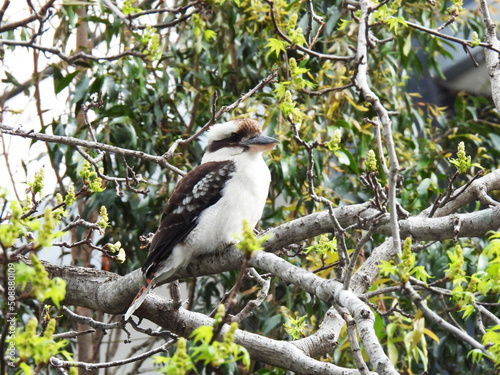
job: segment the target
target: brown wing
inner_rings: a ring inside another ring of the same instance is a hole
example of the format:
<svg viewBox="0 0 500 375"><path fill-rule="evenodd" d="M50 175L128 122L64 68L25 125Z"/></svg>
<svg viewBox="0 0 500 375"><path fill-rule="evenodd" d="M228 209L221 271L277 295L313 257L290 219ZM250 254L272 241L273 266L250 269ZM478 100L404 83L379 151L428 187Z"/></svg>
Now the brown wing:
<svg viewBox="0 0 500 375"><path fill-rule="evenodd" d="M234 162L230 161L208 162L200 165L183 177L174 190L167 203L163 213L159 227L152 240L149 254L142 268L143 273L148 277L155 273L158 265L170 256L174 247L185 239L196 225L200 214L208 207L216 203L222 196L222 191L227 180L231 177L235 170Z"/></svg>

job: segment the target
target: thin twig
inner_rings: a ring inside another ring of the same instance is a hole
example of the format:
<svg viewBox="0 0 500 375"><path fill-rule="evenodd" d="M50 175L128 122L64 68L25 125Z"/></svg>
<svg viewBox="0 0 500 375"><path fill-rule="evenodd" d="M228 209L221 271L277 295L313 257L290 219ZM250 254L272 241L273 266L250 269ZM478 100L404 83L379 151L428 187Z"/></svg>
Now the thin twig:
<svg viewBox="0 0 500 375"><path fill-rule="evenodd" d="M188 9L201 3L197 0L189 3L183 6L182 6L175 8L169 8L151 9L140 12L127 15L128 19L134 19L142 16L154 14L169 13L176 14L185 12Z"/></svg>
<svg viewBox="0 0 500 375"><path fill-rule="evenodd" d="M405 291L412 301L422 312L424 316L428 319L432 321L440 327L454 336L459 339L469 344L475 349L479 349L483 353L489 358L493 358L492 354L480 343L470 336L465 332L442 319L440 316L427 306L424 299L416 292L408 281L404 286Z"/></svg>
<svg viewBox="0 0 500 375"><path fill-rule="evenodd" d="M218 326L214 327L213 336L210 343L211 344L217 339L224 325L228 320L228 318L237 302L236 294L240 288L244 278L245 278L246 272L248 268L252 253L246 252L241 266L238 278L229 295L227 303L225 309L225 314L223 318Z"/></svg>
<svg viewBox="0 0 500 375"><path fill-rule="evenodd" d="M8 154L9 154L6 148L6 144L5 139L3 135L4 134L0 132L0 140L2 144L3 151L3 155L5 160L5 166L6 164L8 174L12 185L13 191L15 195L17 200L20 202L21 200L19 196L15 182L11 168L9 161Z"/></svg>
<svg viewBox="0 0 500 375"><path fill-rule="evenodd" d="M327 94L331 92L340 91L342 91L349 88L355 86L352 82L345 85L335 87L331 87L316 91L308 90L302 90L302 92L310 96L321 96Z"/></svg>
<svg viewBox="0 0 500 375"><path fill-rule="evenodd" d="M358 258L362 248L371 238L371 236L375 233L377 226L373 224L370 228L357 243L355 249L351 255L350 261L345 272L344 282L343 286L345 290L349 289L351 278Z"/></svg>
<svg viewBox="0 0 500 375"><path fill-rule="evenodd" d="M41 7L39 11L22 20L21 20L7 24L0 28L0 33L4 33L4 32L13 30L19 27L25 27L32 22L40 19L40 17L44 17L46 13L53 5L56 0L49 0L46 4ZM3 7L7 8L6 7L5 2Z"/></svg>
<svg viewBox="0 0 500 375"><path fill-rule="evenodd" d="M252 314L254 310L262 304L268 295L270 287L271 281L270 277L263 278L257 272L254 268L250 267L248 271L249 276L255 279L262 288L258 295L256 299L249 301L241 311L237 315L233 316L232 321L240 323L241 321L245 319Z"/></svg>
<svg viewBox="0 0 500 375"><path fill-rule="evenodd" d="M444 34L437 30L428 28L406 20L406 24L411 27L418 30L423 31L427 33L438 37L442 39L449 40L453 42L458 43L464 46L473 48L473 42L469 40L451 36ZM500 50L494 47L488 43L481 42L475 45L500 53Z"/></svg>
<svg viewBox="0 0 500 375"><path fill-rule="evenodd" d="M364 360L363 359L361 349L359 344L358 337L356 330L356 325L355 321L346 309L337 305L336 308L339 313L346 322L347 333L352 355L355 363L358 368L361 375L369 375L369 370Z"/></svg>
<svg viewBox="0 0 500 375"><path fill-rule="evenodd" d="M338 61L350 61L354 59L354 56L350 56L330 55L317 52L305 47L298 45L293 45L292 40L286 35L284 33L279 27L276 18L275 20L274 7L274 2L271 0L264 0L270 7L269 13L275 29L275 31L280 37L291 45L295 48L309 55L320 59Z"/></svg>
<svg viewBox="0 0 500 375"><path fill-rule="evenodd" d="M110 362L98 363L91 363L79 362L65 361L55 357L51 357L49 361L51 365L57 368L68 368L73 367L82 368L88 371L95 369L107 368L112 367L120 366L147 358L155 354L162 352L166 352L168 348L174 344L178 340L172 339L167 342L159 347L146 352L141 354L127 359Z"/></svg>
<svg viewBox="0 0 500 375"><path fill-rule="evenodd" d="M92 149L100 150L119 155L141 159L146 161L153 162L162 166L181 176L185 175L186 173L169 164L164 156L157 156L148 154L142 151L130 150L97 142L93 142L72 137L52 135L48 134L34 132L34 131L25 132L0 123L0 132L6 134L37 140L49 143L55 143L64 144L72 146L80 146Z"/></svg>
<svg viewBox="0 0 500 375"><path fill-rule="evenodd" d="M218 111L215 111L216 105L217 94L214 92L214 98L212 104L212 116L210 120L198 131L193 135L185 139L179 139L175 141L169 149L163 156L168 159L172 157L175 153L176 148L181 145L183 146L189 144L195 140L211 126L226 112L232 111L234 109L243 101L251 97L259 90L266 85L275 82L278 72L277 70L273 70L267 77L262 80L254 87L230 105L226 106L222 106Z"/></svg>
<svg viewBox="0 0 500 375"><path fill-rule="evenodd" d="M131 319L126 322L130 324L131 324L134 329L138 332L145 334L152 337L165 337L167 336L171 338L178 339L179 336L178 336L171 332L167 330L154 330L150 328L143 328L138 325L133 319Z"/></svg>
<svg viewBox="0 0 500 375"><path fill-rule="evenodd" d="M125 331L130 338L130 333L125 327L126 322L120 320L116 322L110 323L106 323L97 321L89 317L77 314L73 312L66 307L61 305L61 309L64 315L65 315L71 320L81 324L87 325L95 329L99 329L105 331L109 329L121 329Z"/></svg>
<svg viewBox="0 0 500 375"><path fill-rule="evenodd" d="M157 30L166 28L170 28L175 26L187 20L192 17L195 13L199 13L201 9L195 9L190 13L183 16L173 21L166 22L154 24L155 25L151 25L151 27L157 29ZM140 29L144 29L148 28L149 25L139 25L135 28Z"/></svg>
<svg viewBox="0 0 500 375"><path fill-rule="evenodd" d="M4 0L4 2L1 8L0 9L0 25L1 25L3 18L4 15L7 9L10 4L10 0Z"/></svg>
<svg viewBox="0 0 500 375"><path fill-rule="evenodd" d="M326 205L333 224L335 229L335 235L337 239L339 259L338 266L336 269L336 276L338 279L342 279L342 272L344 271L345 267L349 265L349 257L345 240L345 230L338 221L334 213L334 209L332 203L324 197L321 197L316 194L314 186L314 163L313 150L319 146L320 144L316 142L309 144L301 138L298 131L298 127L291 117L287 120L292 124L292 129L294 134L293 137L295 141L304 147L308 155L308 166L307 170L308 190L309 196L315 201Z"/></svg>
<svg viewBox="0 0 500 375"><path fill-rule="evenodd" d="M45 53L50 53L57 56L62 59L65 63L71 64L78 60L108 61L113 61L117 60L126 56L132 56L141 58L145 58L149 56L149 55L137 51L131 50L126 50L120 53L114 55L108 56L95 56L82 51L79 51L71 55L66 54L57 48L53 47L48 47L36 44L29 41L28 42L4 39L0 39L0 45L2 44L12 46L26 47L41 51Z"/></svg>
<svg viewBox="0 0 500 375"><path fill-rule="evenodd" d="M72 338L96 332L96 330L94 329L88 329L84 331L68 331L63 333L55 334L51 337L56 340L59 339Z"/></svg>
<svg viewBox="0 0 500 375"><path fill-rule="evenodd" d="M308 17L308 26L306 30L305 37L309 45L310 50L314 45L318 39L324 28L325 24L322 17L318 16L314 11L313 4L312 0L306 0L306 4ZM311 36L313 25L313 21L318 22L319 26L318 30L314 38L311 41Z"/></svg>
<svg viewBox="0 0 500 375"><path fill-rule="evenodd" d="M457 177L459 174L458 170L451 178L448 178L448 182L449 181L447 190L439 195L432 207L431 211L428 217L431 218L435 214L436 210L443 207L448 203L454 200L463 193L470 187L473 182L484 175L484 170L479 170L473 178L469 180L466 184L457 190L453 189L453 184Z"/></svg>

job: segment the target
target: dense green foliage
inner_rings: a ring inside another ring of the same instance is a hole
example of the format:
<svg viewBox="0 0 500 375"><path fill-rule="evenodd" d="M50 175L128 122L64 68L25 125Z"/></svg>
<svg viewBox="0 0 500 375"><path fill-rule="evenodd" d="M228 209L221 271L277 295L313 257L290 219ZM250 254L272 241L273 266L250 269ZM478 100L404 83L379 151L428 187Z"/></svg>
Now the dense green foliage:
<svg viewBox="0 0 500 375"><path fill-rule="evenodd" d="M180 10L125 19L138 27L130 27L102 2L55 4L49 23L43 23L53 36L38 34L38 28L24 27L2 33L2 39L29 42L33 36L39 45L67 46L62 52L72 56L79 50L101 57L134 50L120 58L96 59L77 57L68 62L58 62L49 51L37 57L53 69L54 92L67 98L65 114L40 125L43 133L93 140L83 115L90 115L97 142L162 156L178 138L186 139L204 126L220 107L231 105L275 70L278 78L220 117L219 121L248 116L260 120L267 132L281 139L280 145L266 157L272 173L272 187L260 228L264 229L328 208L312 199L309 189L338 206L374 200L373 191L365 183L369 171L382 187L387 183L376 144L376 131L371 119L377 114L351 83L359 63L355 59L359 11L342 8L342 0L314 2L314 11L325 23L311 22L306 2L252 0L228 1L172 2ZM417 215L449 187L449 179L459 170L452 183L459 188L477 175L497 169L500 159L499 117L489 100L463 92L448 95L446 107L410 90L411 84L429 76L446 80L440 62L461 53L462 47L410 26L409 22L433 29L457 15L446 31L477 42L483 37L483 27L475 11L463 9L459 2L396 1L371 5L379 8L373 13L368 64L371 88L392 116L392 129L404 180L398 195L400 205L411 215ZM109 270L122 275L140 267L146 256L139 238L155 230L164 205L180 176L154 162L108 152L94 166L71 146L51 142L47 150L58 181L54 194L42 197L43 176L28 176L32 192L26 203L6 203L13 198L2 192L0 206L8 207L1 217L1 244L5 255L32 241L27 232L37 232L30 251L37 251L62 238L70 243L82 240L90 227L77 227L72 235L57 233L78 215L96 225L92 229L99 234L92 257L105 266L100 256L110 256ZM498 325L489 324L483 337L476 323L476 302L486 303L489 310L498 317L499 267L498 233L486 237L443 241L412 252L410 239L404 245L402 263L386 262L370 291L407 282L411 276L449 291L448 297L431 293L424 294L428 306L442 317L456 320L471 335L492 343L491 352L497 357L488 359L425 318L403 293L390 293L370 298L376 314L375 333L400 373L491 374L500 362ZM257 312L242 322L240 328L276 339L296 340L316 332L330 306L296 286L274 279L268 296ZM334 267L324 268L339 260L336 238L327 234L281 251L281 257L324 278L335 278ZM71 329L71 321L60 317L56 306L45 310L40 300L51 298L57 307L61 299L55 292L39 296L35 287L22 297L19 308L25 317L43 317L42 337L67 358L76 348L65 341L51 342L52 331L63 332ZM180 281L193 297L190 309L209 314L238 280L238 271ZM222 367L222 373L244 373L248 359L230 339L225 345L246 363L240 367L223 358L218 362L194 345L197 341L208 347L213 343L198 333L194 341L179 341L180 350L169 360L157 358L158 372L182 362L188 353L198 353L191 359ZM185 172L199 163L203 152L203 134L199 140L181 145L167 162ZM344 328L335 350L322 358L344 367L355 367ZM138 3L127 1L117 3L124 15L165 7L164 2L148 1ZM257 289L251 279L242 281L235 312L254 298ZM360 260L366 259L386 237L377 233L363 247ZM73 45L77 27L83 25L94 51L83 45ZM250 373L281 374L285 371L252 361ZM354 250L363 231L355 230L345 239L348 251ZM309 154L297 137L312 146L314 179L308 180ZM21 359L34 368L47 366L49 357ZM17 109L0 102L0 113L13 120ZM34 331L35 320L18 321L20 332ZM9 87L19 84L11 71L1 77ZM21 46L13 44L1 52L6 60ZM353 57L348 59L319 58L309 51L321 54ZM103 181L103 176L127 178L126 182ZM49 251L67 254L70 250L61 245ZM461 213L480 209L479 204L463 208ZM74 257L72 263L88 266L82 258ZM89 155L98 160L98 151L87 149ZM133 172L143 177L135 184ZM34 88L26 87L29 96Z"/></svg>

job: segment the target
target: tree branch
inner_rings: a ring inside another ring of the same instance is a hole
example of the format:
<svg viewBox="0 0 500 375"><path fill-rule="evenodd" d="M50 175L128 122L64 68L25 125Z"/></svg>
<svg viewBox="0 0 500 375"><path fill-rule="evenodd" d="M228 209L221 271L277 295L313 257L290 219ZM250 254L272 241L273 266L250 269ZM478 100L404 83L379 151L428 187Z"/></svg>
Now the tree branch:
<svg viewBox="0 0 500 375"><path fill-rule="evenodd" d="M372 91L368 82L368 36L371 10L371 4L369 0L361 0L359 2L361 13L358 32L358 40L356 56L356 61L358 68L354 81L355 85L360 91L366 101L371 104L378 117L376 121L381 123L388 156L390 162L389 166L388 183L389 187L388 198L388 210L390 213L390 220L393 243L393 250L395 255L401 253L401 246L398 222L397 197L399 173L399 165L392 133L392 126L388 111L382 104L377 95Z"/></svg>
<svg viewBox="0 0 500 375"><path fill-rule="evenodd" d="M419 30L446 40L448 40L460 44L465 47L469 47L473 48L471 41L465 39L459 38L444 34L437 30L428 28L406 20L406 24L412 28ZM496 45L490 42L482 42L477 45L485 48L485 52L487 50L496 52L496 57L500 52L500 47L498 44ZM481 0L482 3L485 0Z"/></svg>
<svg viewBox="0 0 500 375"><path fill-rule="evenodd" d="M72 137L52 135L48 134L33 132L35 131L24 132L3 124L0 124L0 132L7 134L41 141L51 143L55 143L64 144L72 146L79 146L104 151L120 155L140 159L158 164L182 176L186 174L185 173L167 162L165 156L159 156L151 155L141 151L131 150L96 142L84 140Z"/></svg>
<svg viewBox="0 0 500 375"><path fill-rule="evenodd" d="M192 142L197 139L200 135L208 130L212 125L216 123L224 113L234 110L241 102L249 98L266 85L274 82L277 76L278 72L277 70L273 70L267 77L262 80L254 87L230 105L226 106L222 106L217 112L215 104L216 104L217 94L214 94L213 107L213 114L210 120L198 131L193 135L186 139L179 139L175 141L169 149L163 156L169 158L173 156L177 147L181 145L183 146L188 144Z"/></svg>
<svg viewBox="0 0 500 375"><path fill-rule="evenodd" d="M251 266L273 273L283 281L293 283L324 300L338 303L348 309L355 319L359 330L363 332L362 342L365 346L371 345L375 334L370 324L369 309L351 293L361 294L365 292L379 272L376 266L381 259L388 260L392 257L391 247L392 242L389 238L385 243L375 249L369 257L352 277L351 291L345 291L346 295L342 295L343 285L332 280L324 280L305 270L298 269L287 262L271 254L259 252L249 261ZM115 314L123 313L144 281L141 271L137 270L123 277L108 272L68 266L62 267L44 263L51 276L59 276L67 281L67 296L64 303L84 306L95 310ZM332 223L328 212L314 214L289 222L271 230L272 236L264 245L267 250L276 250L287 244L304 240L318 234L331 231ZM183 278L218 273L239 268L243 259L242 253L234 247L229 247L220 254L212 254L196 258L187 268L178 271L174 278ZM332 347L332 340L336 337L335 333L343 324L336 320L339 316L326 314L327 328L317 335L298 341L296 347L315 354ZM372 213L366 204L334 209L340 223L344 226ZM151 312L151 305L147 303L138 311L139 316L153 319L159 312ZM500 222L500 209L494 208L466 215L473 215L494 212ZM371 359L380 357L380 348L371 346ZM450 218L433 218L424 220L449 224ZM172 330L175 334L181 334L175 326L161 325L166 329ZM413 229L412 220L422 221L422 218L410 218L403 221L410 223L408 227ZM165 315L165 300L163 300L161 315ZM329 338L326 342L319 343L317 338ZM479 221L471 218L471 225ZM151 299L159 298L153 293ZM435 233L441 232L438 228ZM467 221L463 220L467 227ZM385 229L390 232L390 228Z"/></svg>
<svg viewBox="0 0 500 375"><path fill-rule="evenodd" d="M149 357L157 353L166 352L168 348L174 344L178 340L172 339L167 342L159 347L146 352L136 356L122 360L115 361L111 362L97 363L90 363L70 361L65 361L55 357L50 358L50 364L57 368L65 368L76 367L85 369L86 371L90 371L94 369L107 368L119 366L141 360Z"/></svg>
<svg viewBox="0 0 500 375"><path fill-rule="evenodd" d="M500 111L500 67L498 62L500 50L500 42L497 37L495 24L491 18L486 0L480 0L481 17L485 30L485 42L492 47L484 51L487 69L488 69L492 95L497 111Z"/></svg>
<svg viewBox="0 0 500 375"><path fill-rule="evenodd" d="M491 353L481 344L474 339L470 336L464 331L458 328L447 322L427 306L424 299L415 291L408 281L404 286L406 292L414 304L421 310L423 314L427 319L431 320L446 331L450 333L457 338L467 343L473 347L473 348L481 350L483 353L490 357L492 357Z"/></svg>
<svg viewBox="0 0 500 375"><path fill-rule="evenodd" d="M454 196L456 197L438 209L434 210L432 205L420 213L419 216L424 217L428 217L431 212L435 210L433 217L445 216L455 212L462 207L464 207L469 204L476 201L486 193L489 193L495 190L500 190L500 170L497 169L486 175L473 181L472 183L465 185L456 190Z"/></svg>
<svg viewBox="0 0 500 375"><path fill-rule="evenodd" d="M46 268L52 276L59 276L67 281L67 288L65 304L83 306L99 311L105 311L109 313L121 313L126 310L128 300L132 299L137 290L137 281L142 281L142 276L139 270L122 277L109 272L77 267L63 266L56 266L43 261ZM358 371L343 368L316 360L309 357L291 342L275 340L237 329L234 341L245 347L254 358L269 364L285 368L300 374L339 374L359 375ZM150 320L168 330L185 337L189 337L193 330L202 325L213 325L213 320L202 314L188 311L173 305L170 301L155 294L151 293L138 311L138 316ZM297 268L273 255L259 252L249 261L253 264L253 259L260 254L258 263L263 263L276 270L276 262L286 264L287 268ZM314 280L313 285L308 284L310 289L319 286L318 281L329 283L336 282L321 279L313 275ZM323 289L322 295L331 297L327 287ZM242 261L243 256L240 251L232 248L239 253L236 257ZM224 334L229 326L225 325L220 334ZM293 280L292 273L283 279ZM342 290L339 283L335 290ZM270 255L275 262L269 263ZM302 270L306 275L311 273Z"/></svg>
<svg viewBox="0 0 500 375"><path fill-rule="evenodd" d="M21 20L7 24L1 27L0 28L0 33L1 33L13 30L19 27L23 27L32 22L44 17L47 11L52 7L55 0L49 0L46 4L41 7L39 11L34 13L30 16L22 20Z"/></svg>
<svg viewBox="0 0 500 375"><path fill-rule="evenodd" d="M78 51L72 55L68 55L63 52L57 48L44 46L33 43L31 41L27 42L12 40L4 39L0 39L0 44L15 46L25 47L34 49L46 53L50 53L55 55L62 59L65 63L71 64L78 60L110 61L117 60L125 56L133 56L141 58L144 58L149 55L136 51L132 50L127 50L115 55L107 56L95 56L82 51Z"/></svg>

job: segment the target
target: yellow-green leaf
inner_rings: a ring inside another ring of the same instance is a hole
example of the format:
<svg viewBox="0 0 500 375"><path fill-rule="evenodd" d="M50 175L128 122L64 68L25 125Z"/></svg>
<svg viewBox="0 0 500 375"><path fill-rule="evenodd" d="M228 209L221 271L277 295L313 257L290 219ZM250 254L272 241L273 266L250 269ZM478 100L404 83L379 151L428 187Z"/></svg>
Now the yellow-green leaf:
<svg viewBox="0 0 500 375"><path fill-rule="evenodd" d="M353 107L359 111L363 112L367 112L369 109L362 105L360 105L356 104L353 100L349 95L346 95L344 96L347 100Z"/></svg>
<svg viewBox="0 0 500 375"><path fill-rule="evenodd" d="M436 334L432 331L426 328L424 328L424 333L439 344L440 342L440 341Z"/></svg>

